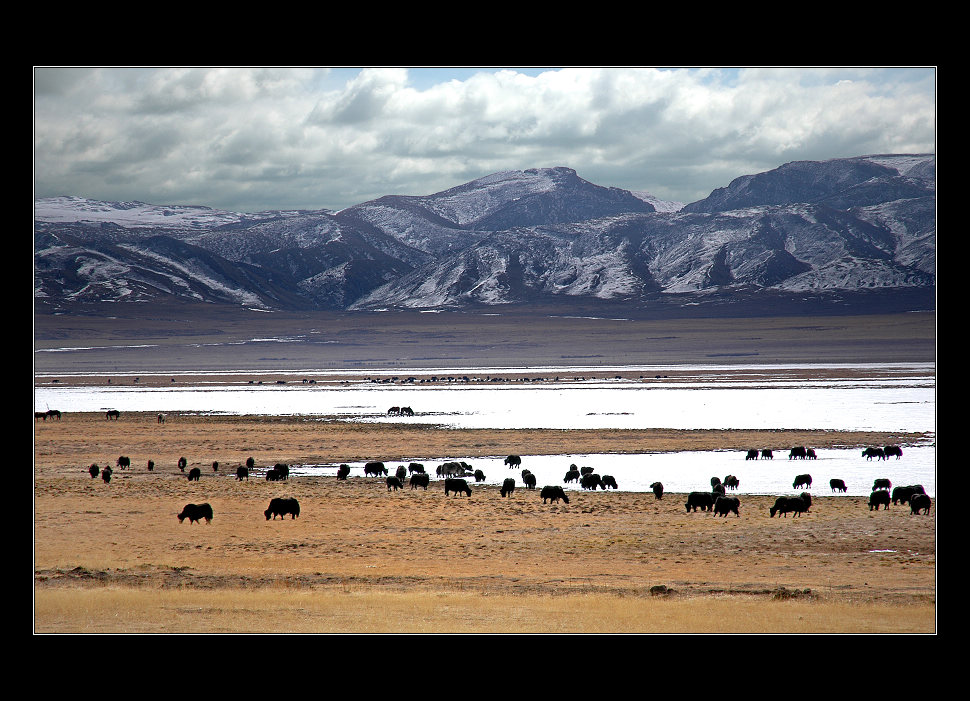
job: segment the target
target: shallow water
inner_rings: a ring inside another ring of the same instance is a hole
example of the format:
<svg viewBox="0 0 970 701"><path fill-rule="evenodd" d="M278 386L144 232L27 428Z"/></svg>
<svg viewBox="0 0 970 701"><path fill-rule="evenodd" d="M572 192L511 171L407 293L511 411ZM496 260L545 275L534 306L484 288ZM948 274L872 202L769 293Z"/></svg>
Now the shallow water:
<svg viewBox="0 0 970 701"><path fill-rule="evenodd" d="M424 423L456 428L781 429L925 432L935 436L935 378L930 364L859 366L851 379L794 380L783 366L730 367L697 366L695 378L682 372L675 380L651 374L640 380L620 380L609 374L638 368L595 368L596 379L555 381L555 375L591 369L587 368L532 368L520 370L548 380L534 383L464 383L457 385L386 384L374 381L304 384L299 378L326 378L340 372L300 372L287 384L207 384L202 380L171 386L151 387L120 383L112 386L73 387L44 384L41 377L35 391L35 407L69 412L128 411L320 416L367 422ZM787 460L788 446L750 446L777 450L775 460L747 461L743 452L710 451L624 455L523 456L523 465L537 475L538 484L561 484L570 464L593 466L598 474L613 474L621 490L650 491L650 484L659 480L669 492L709 490L711 477L732 474L741 479L739 494L796 493L791 483L797 474L811 473L813 494L830 494L829 478L845 479L850 495L868 495L875 477L888 477L894 485L923 484L928 493L935 494L935 446L906 446L902 460L866 461L859 449L817 450L818 460ZM485 472L487 483L500 485L507 476L520 476L502 463L505 456L469 460L464 456L413 456L432 473L441 462L462 459ZM294 466L294 473L335 474L336 466ZM411 406L414 417L387 416L391 406ZM482 375L488 368L442 371L451 375ZM407 377L408 372L397 368L382 375ZM363 476L362 464L352 465L352 476Z"/></svg>

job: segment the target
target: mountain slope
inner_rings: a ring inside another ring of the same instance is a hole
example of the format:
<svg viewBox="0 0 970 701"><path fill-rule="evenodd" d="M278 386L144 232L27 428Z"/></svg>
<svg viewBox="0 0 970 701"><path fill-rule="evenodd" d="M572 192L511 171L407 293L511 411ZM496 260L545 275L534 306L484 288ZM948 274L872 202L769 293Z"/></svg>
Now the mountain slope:
<svg viewBox="0 0 970 701"><path fill-rule="evenodd" d="M132 203L101 203L72 198L37 200L35 229L35 302L62 311L90 301L132 302L186 300L274 309L454 308L549 302L577 304L607 301L643 311L656 303L746 302L775 294L806 301L863 292L932 301L935 293L935 158L931 155L881 155L817 162L793 162L767 172L743 177L686 206L660 202L648 195L590 184L568 167L501 172L428 196L387 196L340 211L266 212L242 215L204 208L164 207Z"/></svg>

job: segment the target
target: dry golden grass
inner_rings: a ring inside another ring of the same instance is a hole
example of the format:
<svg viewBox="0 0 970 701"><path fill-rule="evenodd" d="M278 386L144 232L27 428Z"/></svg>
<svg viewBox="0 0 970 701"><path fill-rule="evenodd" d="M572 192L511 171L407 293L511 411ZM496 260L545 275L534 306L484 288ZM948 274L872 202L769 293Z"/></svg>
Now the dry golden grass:
<svg viewBox="0 0 970 701"><path fill-rule="evenodd" d="M39 633L175 633L426 634L728 634L926 633L935 631L934 606L757 599L729 596L666 599L587 594L565 596L499 595L445 591L398 592L366 591L356 588L322 591L286 588L197 590L170 590L101 587L78 589L38 589L35 602L35 630Z"/></svg>

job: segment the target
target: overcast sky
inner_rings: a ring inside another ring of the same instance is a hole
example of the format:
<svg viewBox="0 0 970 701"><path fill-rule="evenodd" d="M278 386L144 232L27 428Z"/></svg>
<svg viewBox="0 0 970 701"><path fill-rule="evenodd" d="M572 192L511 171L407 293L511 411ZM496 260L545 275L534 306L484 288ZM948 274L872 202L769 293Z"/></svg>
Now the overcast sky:
<svg viewBox="0 0 970 701"><path fill-rule="evenodd" d="M821 160L869 154L935 152L936 72L934 68L737 68L669 69L620 67L600 68L96 68L38 67L34 69L34 196L71 195L106 200L206 206L244 212L272 209L338 209L387 194L428 195L501 170L567 166L592 183L648 192L662 199L692 203L739 176L769 170L792 160Z"/></svg>

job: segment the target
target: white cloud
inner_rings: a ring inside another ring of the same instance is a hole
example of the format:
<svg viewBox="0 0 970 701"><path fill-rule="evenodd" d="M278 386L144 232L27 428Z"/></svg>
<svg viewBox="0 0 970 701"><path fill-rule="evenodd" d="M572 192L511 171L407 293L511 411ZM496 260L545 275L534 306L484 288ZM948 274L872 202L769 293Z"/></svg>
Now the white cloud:
<svg viewBox="0 0 970 701"><path fill-rule="evenodd" d="M708 69L598 68L462 70L449 80L442 70L388 67L355 71L300 68L35 69L35 195L66 194L113 200L135 199L162 204L198 204L245 211L274 208L339 208L385 194L429 194L499 170L565 165L595 183L648 191L662 198L692 202L740 175L770 169L790 160L838 158L869 153L935 151L935 74L933 69Z"/></svg>

